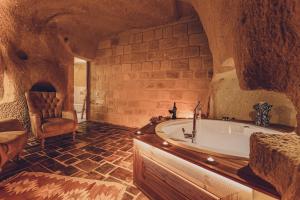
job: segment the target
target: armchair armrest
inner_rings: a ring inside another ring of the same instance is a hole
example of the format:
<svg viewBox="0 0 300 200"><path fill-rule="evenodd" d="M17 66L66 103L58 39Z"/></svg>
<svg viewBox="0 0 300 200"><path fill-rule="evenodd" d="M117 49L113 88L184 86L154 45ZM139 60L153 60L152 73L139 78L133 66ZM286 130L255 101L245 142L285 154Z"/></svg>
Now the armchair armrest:
<svg viewBox="0 0 300 200"><path fill-rule="evenodd" d="M77 115L75 110L70 110L72 111L62 111L62 118L70 119L75 121L75 123L79 122L77 120Z"/></svg>
<svg viewBox="0 0 300 200"><path fill-rule="evenodd" d="M20 120L14 119L3 119L5 120L0 120L0 132L9 131L23 131L24 129L24 127L22 125L19 121Z"/></svg>
<svg viewBox="0 0 300 200"><path fill-rule="evenodd" d="M42 133L41 127L42 123L42 121L40 115L37 113L29 112L30 120L31 124L31 128L33 133L36 137L40 138L40 137Z"/></svg>

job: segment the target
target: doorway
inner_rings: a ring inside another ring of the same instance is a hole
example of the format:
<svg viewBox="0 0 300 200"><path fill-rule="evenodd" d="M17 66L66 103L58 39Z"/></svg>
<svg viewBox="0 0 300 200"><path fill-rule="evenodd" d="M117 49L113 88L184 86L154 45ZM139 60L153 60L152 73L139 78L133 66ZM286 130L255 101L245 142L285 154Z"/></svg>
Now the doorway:
<svg viewBox="0 0 300 200"><path fill-rule="evenodd" d="M86 121L87 119L87 105L87 68L88 62L85 60L78 58L75 57L74 60L74 109L76 109L78 122Z"/></svg>

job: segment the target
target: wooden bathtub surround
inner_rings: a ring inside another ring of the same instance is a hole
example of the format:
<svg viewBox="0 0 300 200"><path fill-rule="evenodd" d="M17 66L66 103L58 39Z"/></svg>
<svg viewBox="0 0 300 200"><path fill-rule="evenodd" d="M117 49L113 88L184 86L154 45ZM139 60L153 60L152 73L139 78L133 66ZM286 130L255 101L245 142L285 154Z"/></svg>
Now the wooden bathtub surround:
<svg viewBox="0 0 300 200"><path fill-rule="evenodd" d="M249 164L253 171L259 176L273 184L277 190L281 193L283 200L299 200L300 198L300 140L300 136L293 134L279 135L256 133L251 136L250 143L250 159Z"/></svg>
<svg viewBox="0 0 300 200"><path fill-rule="evenodd" d="M227 178L247 187L251 188L255 191L260 192L276 199L280 199L280 195L273 186L256 175L253 172L248 165L248 160L236 158L230 156L218 155L216 153L212 156L216 162L212 163L207 162L207 158L211 155L206 152L197 152L182 148L171 144L167 146L162 145L163 140L155 134L155 130L156 124L149 124L140 129L143 135L136 135L135 140L151 145L151 149L157 149L175 156L183 160L196 165L202 168ZM135 144L134 155L134 180L136 185L153 199L172 199L172 193L177 195L175 186L170 185L166 185L167 178L172 176L172 170L166 169L159 165L164 165L160 162L154 169L153 165L158 161L152 161L146 156L142 154ZM202 194L197 187L192 187L191 191L189 195L196 191ZM182 194L183 190L179 190L180 194L186 197L182 199L190 199L186 194ZM162 194L158 188L167 187L163 191L167 194ZM148 185L148 181L153 181L155 180L158 184L152 184ZM160 195L171 195L167 198ZM188 180L183 180L184 184L190 184L185 182ZM180 182L181 178L175 179ZM153 190L157 192L153 194ZM161 175L165 173L167 175ZM202 199L207 199L203 197ZM157 179L161 178L161 180Z"/></svg>
<svg viewBox="0 0 300 200"><path fill-rule="evenodd" d="M136 185L140 186L140 189L151 198L157 200L174 200L178 199L205 200L215 200L220 199L214 195L207 192L195 184L185 179L181 176L171 171L167 168L155 161L149 158L139 151L135 145L134 156L134 180Z"/></svg>

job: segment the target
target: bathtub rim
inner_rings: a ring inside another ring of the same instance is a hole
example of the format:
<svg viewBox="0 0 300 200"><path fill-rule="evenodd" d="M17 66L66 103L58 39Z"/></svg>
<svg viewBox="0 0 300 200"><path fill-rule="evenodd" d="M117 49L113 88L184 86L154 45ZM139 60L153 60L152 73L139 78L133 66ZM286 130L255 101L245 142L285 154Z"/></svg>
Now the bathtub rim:
<svg viewBox="0 0 300 200"><path fill-rule="evenodd" d="M155 126L155 133L162 139L168 142L173 145L190 150L201 153L204 153L209 154L215 157L228 158L236 160L247 161L249 161L249 157L238 156L217 152L210 150L202 148L198 148L190 145L184 141L182 140L175 140L166 136L168 134L161 129L167 125L178 124L186 122L188 120L192 120L192 118L184 118L186 119L181 119L169 120L162 122L161 122ZM201 119L199 120L212 121L217 121L228 122L238 124L250 125L259 128L269 129L270 130L280 132L279 134L281 134L290 133L287 131L279 130L275 128L270 128L262 127L242 121L226 121L214 119Z"/></svg>

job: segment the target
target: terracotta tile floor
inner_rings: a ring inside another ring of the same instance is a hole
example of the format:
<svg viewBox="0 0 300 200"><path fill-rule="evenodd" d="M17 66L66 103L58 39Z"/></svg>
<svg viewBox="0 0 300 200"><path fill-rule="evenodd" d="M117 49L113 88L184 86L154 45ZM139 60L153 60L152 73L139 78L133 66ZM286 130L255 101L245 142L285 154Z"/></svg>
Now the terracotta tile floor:
<svg viewBox="0 0 300 200"><path fill-rule="evenodd" d="M135 129L119 126L101 123L91 122L83 122L79 124L78 134L74 143L70 135L66 135L48 139L46 140L45 151L41 149L38 141L34 139L30 139L20 160L7 163L0 174L0 180L3 180L13 175L22 171L30 171L54 173L63 175L108 181L118 182L127 186L127 190L122 200L139 199L137 200L147 199L133 184L132 170L133 162L132 148L133 144L132 133Z"/></svg>

